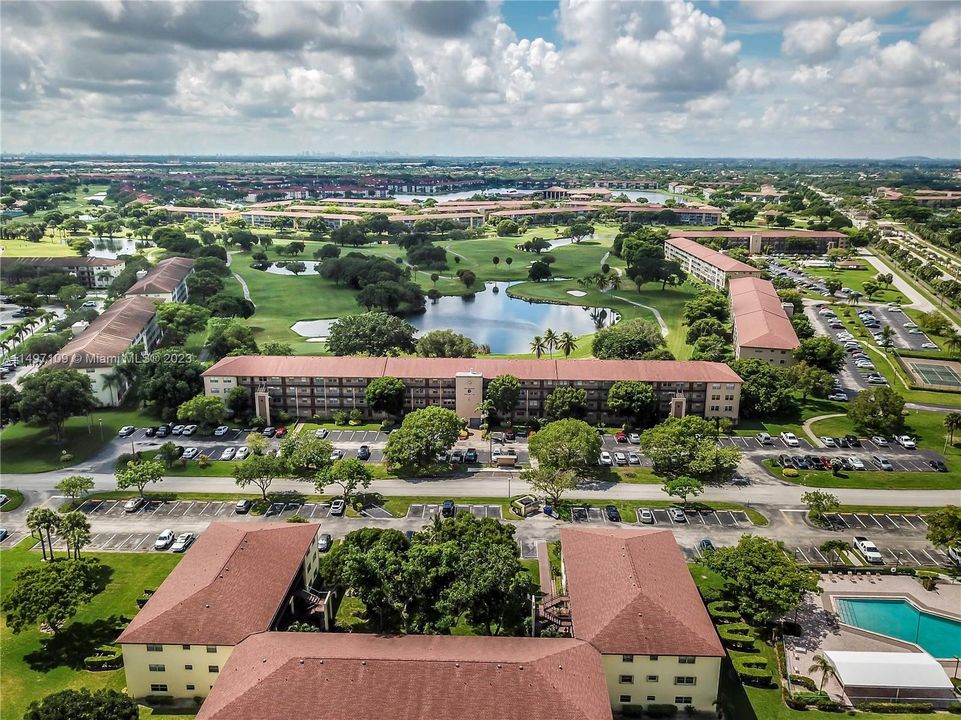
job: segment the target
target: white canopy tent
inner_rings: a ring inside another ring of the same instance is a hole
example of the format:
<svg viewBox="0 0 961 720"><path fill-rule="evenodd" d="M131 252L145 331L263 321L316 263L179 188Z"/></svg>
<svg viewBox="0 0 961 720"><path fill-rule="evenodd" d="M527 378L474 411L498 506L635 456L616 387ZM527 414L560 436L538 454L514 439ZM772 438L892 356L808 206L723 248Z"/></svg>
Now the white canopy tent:
<svg viewBox="0 0 961 720"><path fill-rule="evenodd" d="M934 702L953 699L954 693L952 682L939 662L926 653L894 652L834 651L828 650L823 653L834 669L838 680L843 687L846 695L854 702L869 700L901 701L918 700Z"/></svg>

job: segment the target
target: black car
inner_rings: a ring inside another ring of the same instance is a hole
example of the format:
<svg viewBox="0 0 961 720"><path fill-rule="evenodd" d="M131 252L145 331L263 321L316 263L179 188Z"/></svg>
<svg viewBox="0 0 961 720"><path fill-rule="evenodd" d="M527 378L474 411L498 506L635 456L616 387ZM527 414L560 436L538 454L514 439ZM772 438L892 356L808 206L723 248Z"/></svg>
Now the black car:
<svg viewBox="0 0 961 720"><path fill-rule="evenodd" d="M932 468L939 472L948 472L948 468L944 462L940 460L931 460L930 464Z"/></svg>
<svg viewBox="0 0 961 720"><path fill-rule="evenodd" d="M318 538L318 551L323 552L329 551L332 545L332 536L327 533L322 533Z"/></svg>
<svg viewBox="0 0 961 720"><path fill-rule="evenodd" d="M443 501L441 511L442 516L446 518L453 517L455 510L455 504L453 500L448 499Z"/></svg>
<svg viewBox="0 0 961 720"><path fill-rule="evenodd" d="M358 451L358 459L363 460L368 460L371 456L371 452L369 446L363 444Z"/></svg>
<svg viewBox="0 0 961 720"><path fill-rule="evenodd" d="M572 509L572 520L575 522L584 522L588 521L589 517L587 509L583 507L576 507Z"/></svg>
<svg viewBox="0 0 961 720"><path fill-rule="evenodd" d="M702 555L712 552L716 550L716 548L711 540L707 538L699 541L698 548Z"/></svg>
<svg viewBox="0 0 961 720"><path fill-rule="evenodd" d="M413 539L416 534L416 532L412 530L408 530L406 531L405 532L405 536L409 543L412 539Z"/></svg>
<svg viewBox="0 0 961 720"><path fill-rule="evenodd" d="M851 447L862 447L860 440L856 436L848 435L844 437L848 442Z"/></svg>
<svg viewBox="0 0 961 720"><path fill-rule="evenodd" d="M156 433L156 437L165 437L171 434L172 426L168 425L162 425L157 428Z"/></svg>
<svg viewBox="0 0 961 720"><path fill-rule="evenodd" d="M145 437L154 437L157 433L157 429L153 427L147 427L144 432Z"/></svg>
<svg viewBox="0 0 961 720"><path fill-rule="evenodd" d="M804 457L807 462L809 469L820 469L821 465L819 458L812 455L808 455Z"/></svg>
<svg viewBox="0 0 961 720"><path fill-rule="evenodd" d="M240 514L247 514L253 506L253 501L244 499L237 502L235 506L235 513Z"/></svg>
<svg viewBox="0 0 961 720"><path fill-rule="evenodd" d="M621 516L616 506L612 505L607 505L605 508L605 512L608 520L612 522L621 522Z"/></svg>
<svg viewBox="0 0 961 720"><path fill-rule="evenodd" d="M849 448L850 444L846 437L836 437L834 439L837 446L843 448Z"/></svg>
<svg viewBox="0 0 961 720"><path fill-rule="evenodd" d="M475 463L478 459L478 455L476 450L472 448L468 448L464 454L464 463Z"/></svg>
<svg viewBox="0 0 961 720"><path fill-rule="evenodd" d="M509 442L513 442L516 438L515 432L513 428L508 428L503 432L505 440Z"/></svg>
<svg viewBox="0 0 961 720"><path fill-rule="evenodd" d="M806 468L806 462L803 457L791 457L791 463L794 468L798 470L802 470Z"/></svg>

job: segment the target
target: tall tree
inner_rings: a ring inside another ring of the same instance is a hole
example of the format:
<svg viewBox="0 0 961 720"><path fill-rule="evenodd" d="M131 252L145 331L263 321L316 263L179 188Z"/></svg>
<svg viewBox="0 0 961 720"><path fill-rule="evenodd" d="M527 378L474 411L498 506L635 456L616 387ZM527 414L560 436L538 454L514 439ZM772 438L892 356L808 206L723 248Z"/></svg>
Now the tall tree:
<svg viewBox="0 0 961 720"><path fill-rule="evenodd" d="M939 547L949 548L950 547L961 548L961 506L948 505L927 515L925 519L928 526L927 539L933 544Z"/></svg>
<svg viewBox="0 0 961 720"><path fill-rule="evenodd" d="M279 456L286 464L290 474L301 480L307 481L313 479L315 475L325 470L330 466L333 447L329 441L318 438L309 433L301 432L295 435L290 435L282 441Z"/></svg>
<svg viewBox="0 0 961 720"><path fill-rule="evenodd" d="M94 481L92 477L79 475L73 475L62 479L55 487L61 493L71 498L74 503L77 499L86 495L94 488Z"/></svg>
<svg viewBox="0 0 961 720"><path fill-rule="evenodd" d="M40 507L32 509L27 513L26 524L32 535L35 532L40 541L44 560L47 560L47 548L49 548L51 561L54 557L51 533L59 529L60 517L53 509Z"/></svg>
<svg viewBox="0 0 961 720"><path fill-rule="evenodd" d="M330 351L337 355L359 355L382 356L413 352L415 348L413 326L400 318L381 312L371 312L358 315L349 315L340 318L331 325L327 346Z"/></svg>
<svg viewBox="0 0 961 720"><path fill-rule="evenodd" d="M149 484L155 484L162 481L165 469L162 462L151 460L129 461L126 467L116 472L116 481L118 490L125 490L129 488L136 488L141 498L144 497L144 488Z"/></svg>
<svg viewBox="0 0 961 720"><path fill-rule="evenodd" d="M644 426L655 415L657 408L657 397L653 388L650 384L639 381L618 381L611 384L607 400L610 411L630 421L637 426Z"/></svg>
<svg viewBox="0 0 961 720"><path fill-rule="evenodd" d="M562 470L548 466L540 466L536 468L530 468L521 472L520 478L529 484L534 492L544 494L549 504L556 507L565 493L577 488L581 480L575 472L567 470Z"/></svg>
<svg viewBox="0 0 961 720"><path fill-rule="evenodd" d="M599 359L638 359L646 353L664 345L664 339L658 327L642 319L635 319L622 321L608 327L600 329L594 336L592 343L592 354Z"/></svg>
<svg viewBox="0 0 961 720"><path fill-rule="evenodd" d="M431 406L408 413L398 429L389 435L384 457L388 467L415 470L423 470L436 462L436 456L450 449L456 441L462 425L456 413L445 408Z"/></svg>
<svg viewBox="0 0 961 720"><path fill-rule="evenodd" d="M60 521L60 534L65 540L68 556L72 555L74 559L80 559L81 549L91 541L91 525L84 513L77 511L72 511L62 514Z"/></svg>
<svg viewBox="0 0 961 720"><path fill-rule="evenodd" d="M945 415L943 422L944 426L949 432L949 443L953 445L953 440L955 432L961 428L961 412L950 412Z"/></svg>
<svg viewBox="0 0 961 720"><path fill-rule="evenodd" d="M544 401L544 416L550 420L558 420L572 418L582 418L586 416L587 410L587 393L585 389L568 386L559 386L554 389Z"/></svg>
<svg viewBox="0 0 961 720"><path fill-rule="evenodd" d="M595 429L582 420L565 419L555 421L548 424L530 438L528 445L531 456L538 461L539 466L562 472L574 473L578 478L593 477L597 471L599 455L602 449L602 441Z"/></svg>
<svg viewBox="0 0 961 720"><path fill-rule="evenodd" d="M516 406L520 398L521 388L519 379L512 375L505 374L497 376L490 381L486 390L486 397L491 403L495 413L501 417L507 417L513 421Z"/></svg>
<svg viewBox="0 0 961 720"><path fill-rule="evenodd" d="M887 386L879 386L859 393L848 405L848 417L859 430L884 434L892 434L903 426L903 420L904 398Z"/></svg>
<svg viewBox="0 0 961 720"><path fill-rule="evenodd" d="M565 331L558 337L558 349L563 353L565 358L568 358L577 347L577 340L569 331Z"/></svg>
<svg viewBox="0 0 961 720"><path fill-rule="evenodd" d="M15 635L29 627L40 625L47 628L56 636L67 621L101 589L99 585L100 565L95 559L67 560L22 568L14 577L9 594L4 598L3 607L7 623Z"/></svg>
<svg viewBox="0 0 961 720"><path fill-rule="evenodd" d="M238 487L244 488L251 484L261 490L263 501L267 500L267 491L274 480L285 472L286 464L281 458L271 455L262 455L252 454L234 467L232 473Z"/></svg>
<svg viewBox="0 0 961 720"><path fill-rule="evenodd" d="M419 357L445 357L449 358L468 357L474 357L479 348L470 338L450 330L434 330L422 335L416 344L416 352Z"/></svg>
<svg viewBox="0 0 961 720"><path fill-rule="evenodd" d="M818 687L818 692L821 692L826 682L829 677L836 677L836 671L830 661L822 654L817 654L812 657L812 661L808 671L810 673L820 673L821 677Z"/></svg>
<svg viewBox="0 0 961 720"><path fill-rule="evenodd" d="M41 700L32 701L22 720L139 720L139 707L135 701L124 693L113 690L102 689L94 691L85 688L63 690L46 696Z"/></svg>
<svg viewBox="0 0 961 720"><path fill-rule="evenodd" d="M682 476L668 479L662 484L662 489L667 495L679 498L685 507L688 502L688 497L696 497L703 492L703 482L694 478Z"/></svg>
<svg viewBox="0 0 961 720"><path fill-rule="evenodd" d="M85 414L95 407L96 402L92 392L92 385L89 377L73 369L46 368L38 371L26 377L21 381L20 397L17 407L19 413L25 421L48 425L58 443L63 439L63 427L67 419L73 416Z"/></svg>
<svg viewBox="0 0 961 720"><path fill-rule="evenodd" d="M392 416L399 416L403 408L406 386L399 378L388 376L383 376L370 381L365 389L365 402L372 412L384 412Z"/></svg>
<svg viewBox="0 0 961 720"><path fill-rule="evenodd" d="M345 501L349 501L358 489L367 490L373 478L373 474L367 464L357 458L342 458L337 460L330 466L316 475L315 486L318 492L322 494L329 485L337 485L341 490L341 495Z"/></svg>

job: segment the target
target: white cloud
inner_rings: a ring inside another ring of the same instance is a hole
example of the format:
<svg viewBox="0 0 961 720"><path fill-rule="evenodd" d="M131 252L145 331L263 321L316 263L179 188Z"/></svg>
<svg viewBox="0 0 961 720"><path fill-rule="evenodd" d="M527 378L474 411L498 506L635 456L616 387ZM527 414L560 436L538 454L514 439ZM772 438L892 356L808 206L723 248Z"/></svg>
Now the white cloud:
<svg viewBox="0 0 961 720"><path fill-rule="evenodd" d="M837 51L837 38L846 25L842 17L822 17L811 20L804 20L793 23L786 28L783 34L782 50L786 54L811 60L820 60L829 59L834 56Z"/></svg>

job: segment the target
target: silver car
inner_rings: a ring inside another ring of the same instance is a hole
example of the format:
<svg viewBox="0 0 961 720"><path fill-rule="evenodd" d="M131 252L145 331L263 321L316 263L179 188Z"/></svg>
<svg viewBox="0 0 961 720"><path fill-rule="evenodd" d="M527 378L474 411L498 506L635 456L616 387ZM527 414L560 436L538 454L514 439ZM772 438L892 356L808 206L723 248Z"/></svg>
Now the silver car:
<svg viewBox="0 0 961 720"><path fill-rule="evenodd" d="M653 524L655 520L652 510L647 508L641 508L638 512L638 516L639 522L646 524Z"/></svg>
<svg viewBox="0 0 961 720"><path fill-rule="evenodd" d="M226 461L231 460L235 457L236 453L236 448L230 447L224 449L221 455L221 459Z"/></svg>
<svg viewBox="0 0 961 720"><path fill-rule="evenodd" d="M176 540L171 547L171 551L175 553L180 553L185 552L195 539L194 533L184 533L177 536Z"/></svg>

